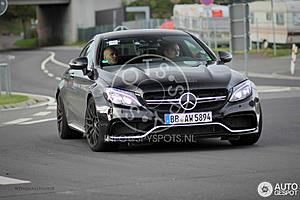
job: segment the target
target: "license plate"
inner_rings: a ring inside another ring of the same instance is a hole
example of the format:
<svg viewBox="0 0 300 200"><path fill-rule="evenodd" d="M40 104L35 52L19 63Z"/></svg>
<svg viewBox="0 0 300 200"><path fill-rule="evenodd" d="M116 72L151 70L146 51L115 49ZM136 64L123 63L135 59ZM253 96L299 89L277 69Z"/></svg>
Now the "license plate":
<svg viewBox="0 0 300 200"><path fill-rule="evenodd" d="M180 124L195 123L212 122L212 112L210 111L208 112L189 113L180 113L166 114L164 115L165 123L166 124Z"/></svg>

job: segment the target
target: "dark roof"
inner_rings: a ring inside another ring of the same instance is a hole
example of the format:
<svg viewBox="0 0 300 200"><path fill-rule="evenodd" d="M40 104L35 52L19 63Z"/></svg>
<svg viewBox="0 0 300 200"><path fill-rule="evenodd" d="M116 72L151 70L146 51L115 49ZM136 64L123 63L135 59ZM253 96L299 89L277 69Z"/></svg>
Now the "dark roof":
<svg viewBox="0 0 300 200"><path fill-rule="evenodd" d="M170 36L171 35L188 35L186 32L179 30L158 29L157 29L134 29L130 30L126 30L111 32L103 33L96 36L100 36L102 38L120 38L124 37L141 36L148 36L159 35L163 36L166 35Z"/></svg>

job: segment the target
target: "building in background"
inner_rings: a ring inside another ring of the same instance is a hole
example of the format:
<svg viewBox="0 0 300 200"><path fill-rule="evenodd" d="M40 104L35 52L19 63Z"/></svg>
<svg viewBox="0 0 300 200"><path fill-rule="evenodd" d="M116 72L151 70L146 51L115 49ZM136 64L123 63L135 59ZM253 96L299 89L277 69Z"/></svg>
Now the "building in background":
<svg viewBox="0 0 300 200"><path fill-rule="evenodd" d="M279 1L274 1L274 12L273 14L275 26L275 36L276 43L281 44L285 44L300 43L300 1L292 0L283 0ZM250 22L251 41L263 43L262 44L265 49L269 46L269 43L273 43L272 16L271 7L270 1L258 1L249 3L250 14L251 24Z"/></svg>

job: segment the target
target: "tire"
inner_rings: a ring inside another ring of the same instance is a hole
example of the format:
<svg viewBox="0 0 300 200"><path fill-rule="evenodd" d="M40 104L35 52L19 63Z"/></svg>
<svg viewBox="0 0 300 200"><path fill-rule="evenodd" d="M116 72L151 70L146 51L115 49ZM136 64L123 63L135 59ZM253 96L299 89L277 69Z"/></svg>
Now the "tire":
<svg viewBox="0 0 300 200"><path fill-rule="evenodd" d="M64 106L62 99L60 95L58 95L57 104L57 118L58 134L61 139L71 139L82 138L83 134L79 132L73 130L72 131L68 125L66 116Z"/></svg>
<svg viewBox="0 0 300 200"><path fill-rule="evenodd" d="M117 143L111 143L105 142L104 134L101 131L99 127L100 125L100 121L98 116L93 98L89 98L87 105L86 113L85 118L85 126L86 138L89 145L92 151L99 152L107 151L111 151L115 150L118 146Z"/></svg>
<svg viewBox="0 0 300 200"><path fill-rule="evenodd" d="M261 135L262 129L262 115L261 106L260 109L260 119L258 129L259 129L257 133L253 133L248 135L239 136L241 137L237 140L229 140L230 143L235 146L239 146L252 145L258 142L259 139Z"/></svg>

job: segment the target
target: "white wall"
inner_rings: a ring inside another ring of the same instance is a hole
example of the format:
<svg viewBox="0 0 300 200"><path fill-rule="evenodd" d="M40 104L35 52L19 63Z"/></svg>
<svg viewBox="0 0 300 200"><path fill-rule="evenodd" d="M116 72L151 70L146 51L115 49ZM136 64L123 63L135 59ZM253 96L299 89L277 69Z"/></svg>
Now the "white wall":
<svg viewBox="0 0 300 200"><path fill-rule="evenodd" d="M77 28L83 28L94 27L95 25L95 12L97 11L118 8L122 6L122 0L71 0L71 2L68 9L68 14L65 33L64 34L67 43L68 42L73 42L77 40Z"/></svg>

